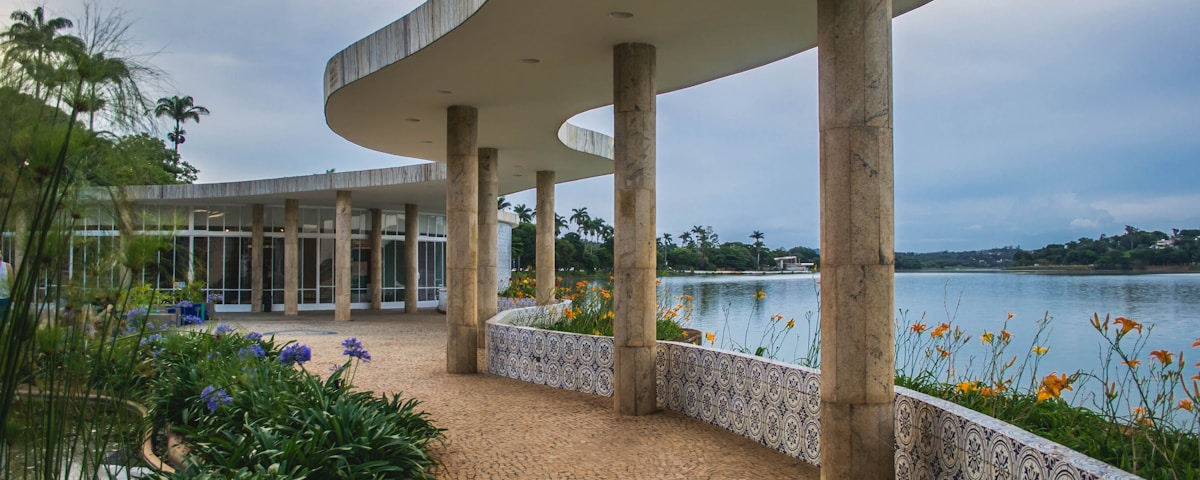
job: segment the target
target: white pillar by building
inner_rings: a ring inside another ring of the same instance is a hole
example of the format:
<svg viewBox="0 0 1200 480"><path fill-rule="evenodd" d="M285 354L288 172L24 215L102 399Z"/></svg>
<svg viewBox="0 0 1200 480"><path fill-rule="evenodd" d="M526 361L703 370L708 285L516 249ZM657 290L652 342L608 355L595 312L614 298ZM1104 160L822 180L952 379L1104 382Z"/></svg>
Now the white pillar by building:
<svg viewBox="0 0 1200 480"><path fill-rule="evenodd" d="M477 282L478 288L477 323L478 347L484 347L486 336L486 321L496 315L498 311L497 265L498 249L498 211L497 207L498 189L498 151L494 148L479 148L478 155L479 190L478 195L478 265Z"/></svg>
<svg viewBox="0 0 1200 480"><path fill-rule="evenodd" d="M251 251L250 281L251 285L251 312L263 312L263 273L264 229L264 208L262 204L252 204Z"/></svg>
<svg viewBox="0 0 1200 480"><path fill-rule="evenodd" d="M284 316L298 316L299 283L299 269L298 259L299 201L295 199L285 199L284 228L285 237L284 246Z"/></svg>
<svg viewBox="0 0 1200 480"><path fill-rule="evenodd" d="M339 321L347 321L351 318L350 301L351 255L351 206L352 192L339 190L336 194L335 225L335 250L334 267L335 271L334 286L335 311L334 320Z"/></svg>
<svg viewBox="0 0 1200 480"><path fill-rule="evenodd" d="M404 251L405 313L415 313L418 309L418 273L419 215L418 206L414 204L405 204L405 240Z"/></svg>
<svg viewBox="0 0 1200 480"><path fill-rule="evenodd" d="M894 291L894 214L892 134L891 25L891 0L818 0L818 30L822 292L821 313L821 478L894 479L894 341L893 337Z"/></svg>
<svg viewBox="0 0 1200 480"><path fill-rule="evenodd" d="M448 294L447 303L447 372L452 373L475 373L477 369L477 328L478 207L478 194L477 109L467 106L450 106L447 112L447 236L446 273Z"/></svg>
<svg viewBox="0 0 1200 480"><path fill-rule="evenodd" d="M382 209L375 208L370 210L370 219L371 223L370 236L369 274L370 310L382 310L382 240Z"/></svg>
<svg viewBox="0 0 1200 480"><path fill-rule="evenodd" d="M616 411L622 415L641 415L656 412L656 302L656 48L651 44L621 44L614 47L614 234L614 376L614 402Z"/></svg>
<svg viewBox="0 0 1200 480"><path fill-rule="evenodd" d="M535 294L537 305L548 305L555 302L554 290L556 273L555 256L556 226L555 203L555 171L538 171L537 176L535 241L536 245Z"/></svg>

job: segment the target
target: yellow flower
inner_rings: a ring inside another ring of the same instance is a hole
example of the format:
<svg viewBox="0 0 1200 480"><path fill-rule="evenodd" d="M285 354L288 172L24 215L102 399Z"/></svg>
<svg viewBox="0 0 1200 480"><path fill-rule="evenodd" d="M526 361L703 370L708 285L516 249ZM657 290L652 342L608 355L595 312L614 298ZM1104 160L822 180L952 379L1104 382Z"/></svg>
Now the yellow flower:
<svg viewBox="0 0 1200 480"><path fill-rule="evenodd" d="M1165 366L1171 365L1173 362L1173 357L1174 355L1170 352L1164 349L1164 350L1151 351L1151 355L1154 357L1161 363Z"/></svg>
<svg viewBox="0 0 1200 480"><path fill-rule="evenodd" d="M576 316L575 309L569 308L564 311L564 315L569 319L574 319Z"/></svg>
<svg viewBox="0 0 1200 480"><path fill-rule="evenodd" d="M1194 411L1194 405L1192 401L1188 398L1184 398L1178 403L1177 408L1191 412Z"/></svg>
<svg viewBox="0 0 1200 480"><path fill-rule="evenodd" d="M594 330L593 333L593 335L597 335L597 336L601 335L601 332L598 330Z"/></svg>
<svg viewBox="0 0 1200 480"><path fill-rule="evenodd" d="M1038 355L1043 355L1047 353L1048 351L1048 347L1044 347L1038 346L1035 345L1033 348L1033 352Z"/></svg>
<svg viewBox="0 0 1200 480"><path fill-rule="evenodd" d="M991 387L983 386L980 390L981 395L985 397L990 397L994 395L995 393Z"/></svg>
<svg viewBox="0 0 1200 480"><path fill-rule="evenodd" d="M986 345L992 343L994 339L994 334L990 332L985 331L981 338L981 344Z"/></svg>
<svg viewBox="0 0 1200 480"><path fill-rule="evenodd" d="M766 295L764 291L760 290L758 290L755 295L756 297L756 299L761 299L765 298Z"/></svg>
<svg viewBox="0 0 1200 480"><path fill-rule="evenodd" d="M789 322L787 322L786 327L789 329L794 328L795 324L795 322L794 317L793 319L789 319Z"/></svg>
<svg viewBox="0 0 1200 480"><path fill-rule="evenodd" d="M705 335L706 340L708 340L710 344L715 344L715 334L712 332L706 332Z"/></svg>
<svg viewBox="0 0 1200 480"><path fill-rule="evenodd" d="M964 394L969 393L972 391L976 390L976 386L974 382L970 381L964 381L957 385L957 389Z"/></svg>

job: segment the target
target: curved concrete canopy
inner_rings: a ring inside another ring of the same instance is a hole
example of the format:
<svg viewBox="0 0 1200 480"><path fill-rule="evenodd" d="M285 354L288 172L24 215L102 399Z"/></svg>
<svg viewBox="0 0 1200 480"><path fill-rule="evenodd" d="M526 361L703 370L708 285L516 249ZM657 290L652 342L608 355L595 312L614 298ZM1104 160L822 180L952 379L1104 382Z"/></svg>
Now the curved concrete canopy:
<svg viewBox="0 0 1200 480"><path fill-rule="evenodd" d="M656 45L658 93L677 90L768 64L816 46L816 0L757 0L742 2L719 0L569 0L431 0L409 14L333 56L325 68L325 119L332 130L354 143L377 151L439 162L445 162L445 112L449 105L470 105L479 109L478 146L500 149L500 193L505 194L534 188L537 170L554 170L559 183L612 173L611 138L564 123L578 113L612 103L613 45L632 41ZM911 10L930 0L892 0L895 16Z"/></svg>

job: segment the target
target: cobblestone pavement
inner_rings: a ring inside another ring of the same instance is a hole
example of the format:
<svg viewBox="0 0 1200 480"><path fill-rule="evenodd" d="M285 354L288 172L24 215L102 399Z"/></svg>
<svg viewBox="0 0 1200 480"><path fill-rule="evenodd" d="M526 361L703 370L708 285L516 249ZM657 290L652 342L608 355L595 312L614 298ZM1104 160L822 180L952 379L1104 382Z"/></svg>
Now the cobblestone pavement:
<svg viewBox="0 0 1200 480"><path fill-rule="evenodd" d="M431 309L412 314L394 311L354 311L350 322L333 322L331 312L302 312L298 317L285 317L280 313L220 313L218 322L264 333L275 332L276 340L295 339L313 348L310 370L320 372L343 361L341 343L347 337L358 337L374 360L359 367L354 384L363 389L418 398L437 426L447 429L445 442L431 451L442 464L436 472L441 479L608 479L613 478L682 479L818 479L819 469L717 427L670 411L639 417L616 416L609 398L560 390L483 373L475 375L445 374L445 316ZM479 371L485 371L484 354L480 349Z"/></svg>

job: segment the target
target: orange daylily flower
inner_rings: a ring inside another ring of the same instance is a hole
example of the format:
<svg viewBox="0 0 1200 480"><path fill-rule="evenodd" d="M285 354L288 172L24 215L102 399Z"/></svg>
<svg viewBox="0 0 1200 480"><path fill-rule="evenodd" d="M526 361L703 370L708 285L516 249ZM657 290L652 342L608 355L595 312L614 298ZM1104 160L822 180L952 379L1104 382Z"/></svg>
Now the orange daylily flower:
<svg viewBox="0 0 1200 480"><path fill-rule="evenodd" d="M1154 425L1152 420L1147 417L1147 410L1141 407L1137 407L1133 410L1135 422L1143 425L1148 427L1152 427Z"/></svg>
<svg viewBox="0 0 1200 480"><path fill-rule="evenodd" d="M1195 342L1192 345L1192 347L1200 347L1200 338L1197 338Z"/></svg>
<svg viewBox="0 0 1200 480"><path fill-rule="evenodd" d="M706 340L708 340L711 344L715 344L715 334L712 332L706 332L705 335Z"/></svg>
<svg viewBox="0 0 1200 480"><path fill-rule="evenodd" d="M1174 354L1164 349L1164 350L1151 351L1151 355L1156 359L1165 366L1170 365L1173 363Z"/></svg>
<svg viewBox="0 0 1200 480"><path fill-rule="evenodd" d="M934 329L931 333L931 338L939 338L943 337L945 333L950 327L948 323L943 322Z"/></svg>
<svg viewBox="0 0 1200 480"><path fill-rule="evenodd" d="M1142 361L1135 359L1131 359L1127 361L1122 361L1121 363L1126 365L1130 367L1131 368L1135 368L1141 365Z"/></svg>
<svg viewBox="0 0 1200 480"><path fill-rule="evenodd" d="M941 358L944 358L950 356L950 352L940 347L935 347Z"/></svg>
<svg viewBox="0 0 1200 480"><path fill-rule="evenodd" d="M1002 342L1006 343L1010 341L1012 337L1011 333L1005 330L1001 330L1001 336Z"/></svg>
<svg viewBox="0 0 1200 480"><path fill-rule="evenodd" d="M1178 403L1177 408L1191 412L1194 411L1194 405L1192 401L1188 398L1184 398Z"/></svg>
<svg viewBox="0 0 1200 480"><path fill-rule="evenodd" d="M1058 374L1056 372L1048 375L1044 378L1041 386L1037 392L1037 401L1040 402L1052 398L1060 398L1062 390L1073 390L1070 384L1074 381L1065 374Z"/></svg>
<svg viewBox="0 0 1200 480"><path fill-rule="evenodd" d="M1007 315L1007 319L1010 320L1016 316L1011 312L1010 311Z"/></svg>
<svg viewBox="0 0 1200 480"><path fill-rule="evenodd" d="M957 385L957 389L964 394L969 393L977 389L975 383L971 381L964 381Z"/></svg>
<svg viewBox="0 0 1200 480"><path fill-rule="evenodd" d="M1124 317L1117 317L1113 322L1114 324L1118 324L1122 326L1120 333L1120 335L1124 335L1135 329L1136 329L1140 335L1142 332L1142 325L1134 320Z"/></svg>
<svg viewBox="0 0 1200 480"><path fill-rule="evenodd" d="M910 327L910 331L911 331L919 335L923 333L927 328L926 324L922 323L913 323Z"/></svg>

